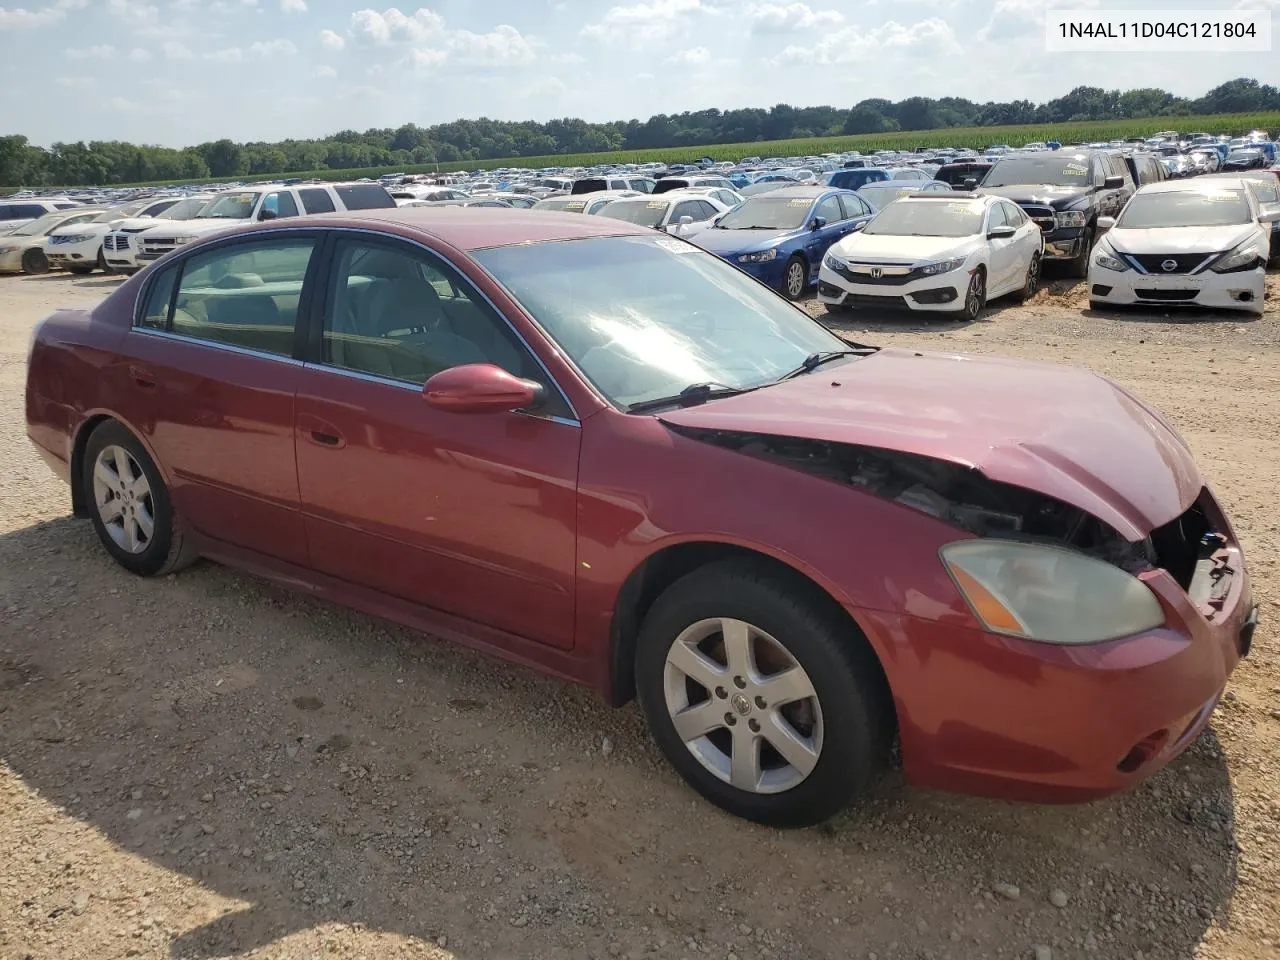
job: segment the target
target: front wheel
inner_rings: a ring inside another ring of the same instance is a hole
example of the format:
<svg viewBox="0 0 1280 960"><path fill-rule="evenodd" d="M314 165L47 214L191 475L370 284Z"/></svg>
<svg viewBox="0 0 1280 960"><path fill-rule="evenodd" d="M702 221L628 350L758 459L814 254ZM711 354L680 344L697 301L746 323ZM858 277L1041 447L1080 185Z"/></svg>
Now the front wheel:
<svg viewBox="0 0 1280 960"><path fill-rule="evenodd" d="M868 786L887 754L890 706L878 661L854 624L796 583L751 562L727 561L700 568L669 587L657 600L643 622L636 652L637 691L654 738L671 765L702 796L731 814L780 828L808 826L832 817Z"/></svg>
<svg viewBox="0 0 1280 960"><path fill-rule="evenodd" d="M961 321L967 323L976 321L985 307L986 301L985 271L979 266L973 273L966 292L964 304L961 313Z"/></svg>
<svg viewBox="0 0 1280 960"><path fill-rule="evenodd" d="M74 264L68 266L68 270L73 274L78 275L86 275L91 274L94 269L94 266L90 264Z"/></svg>
<svg viewBox="0 0 1280 960"><path fill-rule="evenodd" d="M85 449L81 482L94 527L106 551L125 569L142 576L156 576L176 571L195 558L177 525L167 488L158 469L138 439L118 422L107 421L94 430Z"/></svg>
<svg viewBox="0 0 1280 960"><path fill-rule="evenodd" d="M24 253L21 261L23 272L29 275L39 275L49 272L49 261L44 251L38 248L31 248Z"/></svg>
<svg viewBox="0 0 1280 960"><path fill-rule="evenodd" d="M1094 236L1092 230L1088 230L1083 234L1081 243L1082 249L1078 256L1068 262L1068 273L1070 277L1078 279L1086 279L1087 277Z"/></svg>
<svg viewBox="0 0 1280 960"><path fill-rule="evenodd" d="M783 292L789 300L800 300L808 287L808 264L801 255L797 254L792 256L785 266L783 280Z"/></svg>

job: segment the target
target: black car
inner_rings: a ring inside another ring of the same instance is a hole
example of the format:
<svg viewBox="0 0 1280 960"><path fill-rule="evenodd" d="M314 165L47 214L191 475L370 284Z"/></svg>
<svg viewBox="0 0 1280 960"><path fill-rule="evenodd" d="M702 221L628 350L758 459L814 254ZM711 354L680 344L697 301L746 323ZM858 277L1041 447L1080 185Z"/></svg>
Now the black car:
<svg viewBox="0 0 1280 960"><path fill-rule="evenodd" d="M1169 178L1169 172L1159 158L1150 154L1129 154L1124 159L1134 183L1139 187L1156 182L1160 182Z"/></svg>
<svg viewBox="0 0 1280 960"><path fill-rule="evenodd" d="M1231 151L1221 165L1221 171L1226 172L1236 172L1254 169L1262 169L1268 167L1268 160L1266 155L1261 149L1251 148L1244 148Z"/></svg>
<svg viewBox="0 0 1280 960"><path fill-rule="evenodd" d="M998 158L981 181L977 192L1005 197L1016 202L1044 233L1044 258L1068 261L1070 276L1087 277L1090 254L1100 216L1116 217L1136 188L1129 168L1120 154L1103 151L1056 150Z"/></svg>

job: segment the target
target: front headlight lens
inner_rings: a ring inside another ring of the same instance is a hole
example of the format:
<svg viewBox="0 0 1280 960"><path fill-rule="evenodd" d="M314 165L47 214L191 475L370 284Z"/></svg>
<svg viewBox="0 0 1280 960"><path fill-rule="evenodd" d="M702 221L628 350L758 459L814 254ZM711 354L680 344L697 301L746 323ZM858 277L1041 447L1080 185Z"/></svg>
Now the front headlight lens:
<svg viewBox="0 0 1280 960"><path fill-rule="evenodd" d="M844 263L832 254L827 254L824 258L823 264L830 269L838 271L844 268Z"/></svg>
<svg viewBox="0 0 1280 960"><path fill-rule="evenodd" d="M61 235L56 238L57 242L71 244L84 242L92 239L92 235L80 234L72 235Z"/></svg>
<svg viewBox="0 0 1280 960"><path fill-rule="evenodd" d="M1162 626L1166 620L1162 609L1153 592L1136 577L1108 563L1065 548L1014 541L985 539L957 542L942 548L941 559L976 617L988 631L1032 640L1065 645L1095 643L1131 635Z"/></svg>
<svg viewBox="0 0 1280 960"><path fill-rule="evenodd" d="M747 263L766 262L774 260L777 256L777 251L775 247L765 251L740 255L737 260L742 263Z"/></svg>
<svg viewBox="0 0 1280 960"><path fill-rule="evenodd" d="M1253 269L1260 265L1262 260L1257 251L1252 245L1251 241L1247 241L1228 252L1209 268L1213 271L1219 273L1239 272Z"/></svg>
<svg viewBox="0 0 1280 960"><path fill-rule="evenodd" d="M1094 261L1097 265L1110 270L1118 272L1122 272L1129 269L1129 265L1117 257L1112 255L1114 251L1104 244L1099 244L1096 250Z"/></svg>
<svg viewBox="0 0 1280 960"><path fill-rule="evenodd" d="M966 258L960 257L926 265L920 268L921 275L926 276L932 276L952 271L961 267L964 263Z"/></svg>
<svg viewBox="0 0 1280 960"><path fill-rule="evenodd" d="M1055 220L1058 227L1083 227L1086 225L1087 217L1085 212L1081 211L1065 211L1056 213Z"/></svg>
<svg viewBox="0 0 1280 960"><path fill-rule="evenodd" d="M174 245L181 245L189 243L197 238L193 236L180 236L173 238Z"/></svg>

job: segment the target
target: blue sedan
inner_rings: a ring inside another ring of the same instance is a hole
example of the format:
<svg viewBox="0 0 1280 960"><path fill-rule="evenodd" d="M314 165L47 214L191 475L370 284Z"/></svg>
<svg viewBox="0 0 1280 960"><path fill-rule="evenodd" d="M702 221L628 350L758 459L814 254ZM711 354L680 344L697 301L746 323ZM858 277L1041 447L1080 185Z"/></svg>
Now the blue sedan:
<svg viewBox="0 0 1280 960"><path fill-rule="evenodd" d="M872 208L853 191L817 186L796 186L781 188L752 197L724 215L711 227L689 238L691 242L717 255L792 299L799 299L816 281L823 258L831 245L864 226L873 216Z"/></svg>

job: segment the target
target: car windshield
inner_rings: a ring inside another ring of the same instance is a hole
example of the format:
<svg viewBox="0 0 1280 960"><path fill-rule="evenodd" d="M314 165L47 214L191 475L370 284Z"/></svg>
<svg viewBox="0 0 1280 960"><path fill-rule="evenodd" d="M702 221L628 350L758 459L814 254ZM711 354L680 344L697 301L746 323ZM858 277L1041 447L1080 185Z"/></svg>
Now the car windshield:
<svg viewBox="0 0 1280 960"><path fill-rule="evenodd" d="M1238 150L1230 152L1227 159L1236 161L1251 160L1261 156L1261 151L1249 149L1247 150Z"/></svg>
<svg viewBox="0 0 1280 960"><path fill-rule="evenodd" d="M578 196L575 197L552 198L540 201L535 205L534 209L582 213L586 209L587 201Z"/></svg>
<svg viewBox="0 0 1280 960"><path fill-rule="evenodd" d="M1197 189L1134 195L1126 206L1117 222L1118 228L1135 229L1226 226L1249 223L1252 213L1242 190L1201 190Z"/></svg>
<svg viewBox="0 0 1280 960"><path fill-rule="evenodd" d="M881 209L899 198L919 191L919 184L903 185L900 181L896 183L891 181L872 184L866 184L857 191L875 211Z"/></svg>
<svg viewBox="0 0 1280 960"><path fill-rule="evenodd" d="M209 199L189 198L180 201L156 215L156 219L184 220L194 218L210 203Z"/></svg>
<svg viewBox="0 0 1280 960"><path fill-rule="evenodd" d="M777 295L721 259L683 242L655 234L646 236L605 237L550 243L519 244L478 251L474 257L526 308L604 396L620 407L675 395L692 384L710 383L732 389L749 389L774 382L815 353L848 349L848 345Z"/></svg>
<svg viewBox="0 0 1280 960"><path fill-rule="evenodd" d="M812 197L793 197L773 195L752 196L721 218L715 227L719 229L752 229L791 230L798 229L807 222L809 213L814 201Z"/></svg>
<svg viewBox="0 0 1280 960"><path fill-rule="evenodd" d="M12 231L8 236L34 236L41 235L55 228L68 219L64 213L51 213L34 220Z"/></svg>
<svg viewBox="0 0 1280 960"><path fill-rule="evenodd" d="M656 227L661 223L671 204L659 200L643 201L629 201L621 200L608 204L601 212L602 216L613 218L646 227Z"/></svg>
<svg viewBox="0 0 1280 960"><path fill-rule="evenodd" d="M223 195L215 199L204 209L199 212L197 218L242 219L248 219L252 214L254 206L259 196L257 192L238 192Z"/></svg>
<svg viewBox="0 0 1280 960"><path fill-rule="evenodd" d="M994 164L981 183L985 187L994 187L1025 184L1067 186L1087 186L1089 182L1089 165L1087 160L1074 156L1041 155L1043 156L1001 159Z"/></svg>
<svg viewBox="0 0 1280 960"><path fill-rule="evenodd" d="M861 232L868 235L911 236L957 238L975 235L981 231L984 213L982 203L972 201L959 201L909 200L885 206Z"/></svg>

